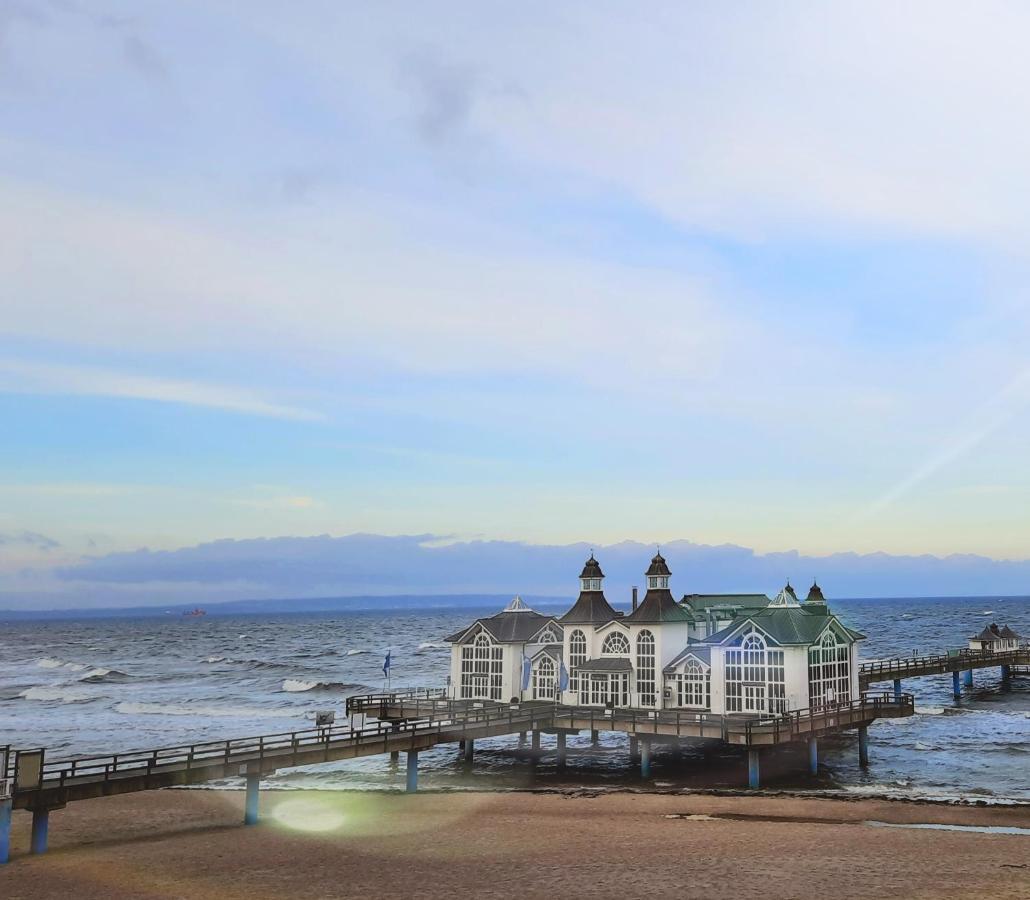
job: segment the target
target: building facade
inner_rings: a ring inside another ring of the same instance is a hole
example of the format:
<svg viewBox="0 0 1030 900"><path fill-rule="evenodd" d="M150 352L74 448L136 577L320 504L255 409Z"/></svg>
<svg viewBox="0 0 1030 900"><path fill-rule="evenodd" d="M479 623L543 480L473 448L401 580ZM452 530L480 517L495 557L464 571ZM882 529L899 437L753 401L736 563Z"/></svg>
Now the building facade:
<svg viewBox="0 0 1030 900"><path fill-rule="evenodd" d="M817 583L802 602L788 583L773 599L761 594L687 595L677 602L670 589L671 571L659 552L645 573L646 594L627 614L613 608L604 595L604 574L593 553L581 570L579 598L565 614L554 619L531 610L518 598L504 610L448 638L452 645L450 693L455 699L553 702L598 708L675 709L729 715L766 715L849 702L859 696L857 646L864 636L846 626L831 611Z"/></svg>

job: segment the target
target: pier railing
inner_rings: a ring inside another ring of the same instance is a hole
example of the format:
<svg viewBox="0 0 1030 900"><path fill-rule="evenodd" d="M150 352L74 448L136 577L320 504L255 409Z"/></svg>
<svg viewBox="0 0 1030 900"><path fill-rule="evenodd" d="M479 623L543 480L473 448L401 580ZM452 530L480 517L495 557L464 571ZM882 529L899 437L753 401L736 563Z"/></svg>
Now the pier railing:
<svg viewBox="0 0 1030 900"><path fill-rule="evenodd" d="M859 678L867 682L891 679L914 674L931 674L968 668L980 668L988 666L1030 663L1030 647L1003 651L963 649L952 653L893 658L862 663L859 668Z"/></svg>
<svg viewBox="0 0 1030 900"><path fill-rule="evenodd" d="M829 729L845 728L865 723L875 718L911 716L914 712L914 696L909 693L882 692L878 693L865 693L860 698L850 702L829 704L819 707L787 711L781 715L749 720L743 724L748 744L764 742L759 738L772 736L772 743L778 743L782 740L805 736Z"/></svg>

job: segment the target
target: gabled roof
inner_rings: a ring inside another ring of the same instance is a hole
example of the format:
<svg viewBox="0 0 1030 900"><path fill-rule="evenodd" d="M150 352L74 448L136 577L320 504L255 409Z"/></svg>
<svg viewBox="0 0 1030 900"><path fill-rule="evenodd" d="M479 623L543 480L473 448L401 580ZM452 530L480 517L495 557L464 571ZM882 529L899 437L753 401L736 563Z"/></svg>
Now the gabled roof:
<svg viewBox="0 0 1030 900"><path fill-rule="evenodd" d="M990 626L986 626L980 634L977 635L972 639L984 642L992 642L998 640L1001 636L1000 632L997 631L997 626Z"/></svg>
<svg viewBox="0 0 1030 900"><path fill-rule="evenodd" d="M689 657L695 657L706 666L710 667L711 661L710 657L711 647L706 645L690 644L683 650L666 665L663 670L664 673L670 673L685 661Z"/></svg>
<svg viewBox="0 0 1030 900"><path fill-rule="evenodd" d="M603 657L589 660L573 668L575 672L603 672L632 671L632 666L629 659L625 657Z"/></svg>
<svg viewBox="0 0 1030 900"><path fill-rule="evenodd" d="M602 591L582 591L575 604L562 616L558 620L562 625L582 624L599 625L615 619L617 615L605 598Z"/></svg>
<svg viewBox="0 0 1030 900"><path fill-rule="evenodd" d="M816 642L829 625L835 624L842 633L853 641L863 640L866 636L843 625L835 616L797 607L770 607L744 615L703 641L708 644L722 644L731 638L747 623L752 623L779 645L810 645Z"/></svg>
<svg viewBox="0 0 1030 900"><path fill-rule="evenodd" d="M1000 635L1002 638L1013 639L1019 639L1020 636L1015 632L1007 625L1006 625L1001 628Z"/></svg>
<svg viewBox="0 0 1030 900"><path fill-rule="evenodd" d="M482 627L499 643L524 643L533 638L546 625L558 621L552 616L546 616L527 608L517 610L505 610L490 617L478 619L470 626L445 638L449 642L459 642L477 625Z"/></svg>

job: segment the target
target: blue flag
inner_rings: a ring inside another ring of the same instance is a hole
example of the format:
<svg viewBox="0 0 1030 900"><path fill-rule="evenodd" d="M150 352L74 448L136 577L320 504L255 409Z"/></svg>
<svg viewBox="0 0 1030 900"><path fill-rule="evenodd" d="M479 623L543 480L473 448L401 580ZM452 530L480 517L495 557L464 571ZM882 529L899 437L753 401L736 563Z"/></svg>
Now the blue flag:
<svg viewBox="0 0 1030 900"><path fill-rule="evenodd" d="M383 670L384 676L388 676L391 665L391 650L388 650L385 657L384 663L382 668Z"/></svg>
<svg viewBox="0 0 1030 900"><path fill-rule="evenodd" d="M527 658L524 653L523 657L522 668L522 690L526 690L529 688L531 673L531 663L528 657Z"/></svg>
<svg viewBox="0 0 1030 900"><path fill-rule="evenodd" d="M569 675L565 667L563 662L560 662L559 675L559 690L563 692L568 689L569 681Z"/></svg>

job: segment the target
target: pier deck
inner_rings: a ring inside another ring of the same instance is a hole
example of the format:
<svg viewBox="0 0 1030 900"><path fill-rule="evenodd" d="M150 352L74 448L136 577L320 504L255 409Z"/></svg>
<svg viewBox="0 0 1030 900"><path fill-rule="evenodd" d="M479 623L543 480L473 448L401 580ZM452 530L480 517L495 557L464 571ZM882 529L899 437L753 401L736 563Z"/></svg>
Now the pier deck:
<svg viewBox="0 0 1030 900"><path fill-rule="evenodd" d="M1030 646L1014 650L997 652L973 650L959 650L948 653L877 660L861 664L859 672L860 686L864 689L874 683L905 678L971 671L977 669L1000 667L1005 670L1012 666L1030 666Z"/></svg>

